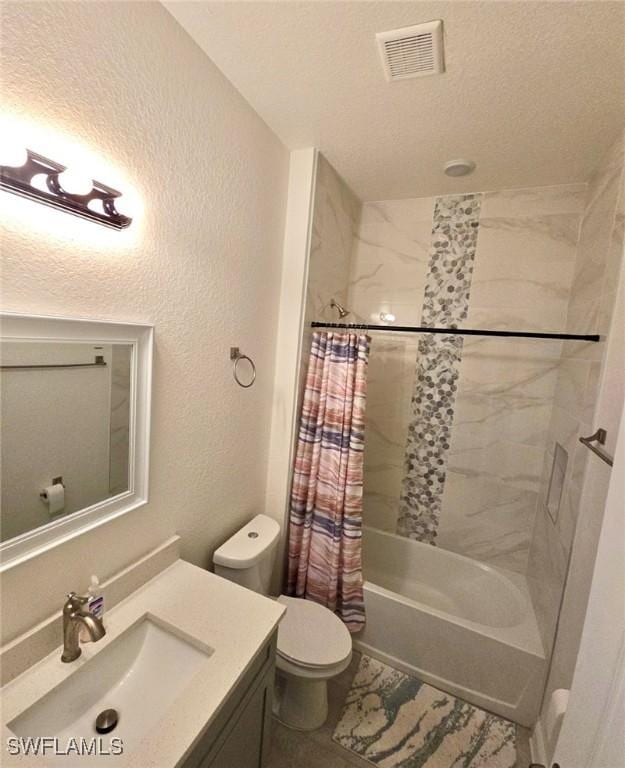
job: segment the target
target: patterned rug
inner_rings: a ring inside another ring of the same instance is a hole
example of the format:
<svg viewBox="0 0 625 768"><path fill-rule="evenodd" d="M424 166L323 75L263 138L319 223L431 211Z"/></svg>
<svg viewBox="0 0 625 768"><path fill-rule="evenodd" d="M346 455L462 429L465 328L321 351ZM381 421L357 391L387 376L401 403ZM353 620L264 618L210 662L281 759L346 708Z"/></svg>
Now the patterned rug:
<svg viewBox="0 0 625 768"><path fill-rule="evenodd" d="M445 693L363 654L333 737L334 741L380 768L514 768L516 761L515 725Z"/></svg>

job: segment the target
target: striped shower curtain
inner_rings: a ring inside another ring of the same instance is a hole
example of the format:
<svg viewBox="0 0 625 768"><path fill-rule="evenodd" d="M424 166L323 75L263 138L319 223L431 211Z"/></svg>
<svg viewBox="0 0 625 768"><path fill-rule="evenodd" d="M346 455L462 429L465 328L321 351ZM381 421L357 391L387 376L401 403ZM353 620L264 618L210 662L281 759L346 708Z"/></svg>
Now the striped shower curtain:
<svg viewBox="0 0 625 768"><path fill-rule="evenodd" d="M369 351L369 338L364 335L315 332L313 336L301 416L290 503L288 580L288 593L320 603L338 614L352 633L361 630L365 623L362 566L362 519L364 420L366 397L366 374Z"/></svg>

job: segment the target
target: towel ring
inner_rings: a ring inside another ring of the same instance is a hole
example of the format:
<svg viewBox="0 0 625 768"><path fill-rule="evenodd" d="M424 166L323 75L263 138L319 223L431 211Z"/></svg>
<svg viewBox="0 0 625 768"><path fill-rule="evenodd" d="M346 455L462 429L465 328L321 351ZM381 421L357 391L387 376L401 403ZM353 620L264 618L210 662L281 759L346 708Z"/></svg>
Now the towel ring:
<svg viewBox="0 0 625 768"><path fill-rule="evenodd" d="M254 384L256 377L256 368L252 359L248 356L240 353L239 347L230 347L230 358L233 362L233 375L236 382L241 388L249 388ZM241 360L247 360L252 368L252 377L249 383L242 382L238 374L238 365Z"/></svg>

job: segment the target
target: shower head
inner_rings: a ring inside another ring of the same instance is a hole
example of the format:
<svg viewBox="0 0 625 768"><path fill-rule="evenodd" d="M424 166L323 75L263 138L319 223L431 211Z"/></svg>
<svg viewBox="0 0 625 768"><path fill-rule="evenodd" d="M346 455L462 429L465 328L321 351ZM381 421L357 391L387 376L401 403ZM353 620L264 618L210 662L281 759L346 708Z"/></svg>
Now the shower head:
<svg viewBox="0 0 625 768"><path fill-rule="evenodd" d="M333 298L330 303L331 308L336 308L339 314L339 319L343 319L350 314L350 310L344 307Z"/></svg>

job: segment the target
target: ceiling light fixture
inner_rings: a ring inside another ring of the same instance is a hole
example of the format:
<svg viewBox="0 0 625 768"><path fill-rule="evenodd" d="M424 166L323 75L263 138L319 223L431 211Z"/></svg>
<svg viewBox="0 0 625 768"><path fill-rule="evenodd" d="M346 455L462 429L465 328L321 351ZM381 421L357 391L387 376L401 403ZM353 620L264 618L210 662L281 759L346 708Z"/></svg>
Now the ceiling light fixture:
<svg viewBox="0 0 625 768"><path fill-rule="evenodd" d="M444 171L447 176L454 177L462 177L470 174L475 170L476 166L475 162L471 160L461 159L446 162L444 167Z"/></svg>
<svg viewBox="0 0 625 768"><path fill-rule="evenodd" d="M15 159L2 157L4 164L0 165L0 188L17 195L98 223L108 227L120 230L129 226L132 219L118 212L115 207L115 200L121 196L120 192L99 182L84 177L68 170L65 166L27 149L20 155L16 155L22 162L14 166ZM96 211L89 205L95 201L102 209Z"/></svg>

